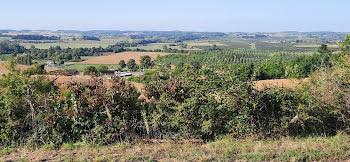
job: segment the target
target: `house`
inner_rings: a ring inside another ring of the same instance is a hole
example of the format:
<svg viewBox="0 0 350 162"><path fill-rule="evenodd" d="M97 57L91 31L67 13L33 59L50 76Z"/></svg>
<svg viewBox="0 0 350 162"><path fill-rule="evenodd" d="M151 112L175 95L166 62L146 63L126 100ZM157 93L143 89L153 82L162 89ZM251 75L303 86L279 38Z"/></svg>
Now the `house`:
<svg viewBox="0 0 350 162"><path fill-rule="evenodd" d="M45 63L45 67L58 67L59 65L59 64L53 61L48 61Z"/></svg>
<svg viewBox="0 0 350 162"><path fill-rule="evenodd" d="M122 72L115 71L115 75L118 76L123 77L132 76L132 73Z"/></svg>

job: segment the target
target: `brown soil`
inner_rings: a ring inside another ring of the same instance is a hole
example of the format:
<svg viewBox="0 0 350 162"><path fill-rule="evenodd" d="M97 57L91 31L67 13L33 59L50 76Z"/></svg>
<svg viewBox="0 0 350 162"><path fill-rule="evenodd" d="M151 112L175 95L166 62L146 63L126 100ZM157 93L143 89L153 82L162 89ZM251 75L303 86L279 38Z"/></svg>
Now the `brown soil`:
<svg viewBox="0 0 350 162"><path fill-rule="evenodd" d="M169 53L155 52L124 52L120 53L109 53L102 56L95 57L78 63L79 64L118 64L119 62L119 61L123 60L126 62L131 59L134 59L138 65L140 62L140 57L143 56L147 55L151 57L153 61L155 59L156 59L158 55L161 56L167 55Z"/></svg>
<svg viewBox="0 0 350 162"><path fill-rule="evenodd" d="M64 88L69 84L72 83L88 83L91 78L90 76L67 76L51 75L45 75L45 77L46 77L50 80L55 80L55 82L59 87Z"/></svg>

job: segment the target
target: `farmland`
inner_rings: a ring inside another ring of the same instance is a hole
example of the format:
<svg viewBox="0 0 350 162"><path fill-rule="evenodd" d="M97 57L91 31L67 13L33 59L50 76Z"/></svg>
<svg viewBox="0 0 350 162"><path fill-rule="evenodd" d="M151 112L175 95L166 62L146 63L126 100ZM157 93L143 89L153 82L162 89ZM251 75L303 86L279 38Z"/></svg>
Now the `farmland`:
<svg viewBox="0 0 350 162"><path fill-rule="evenodd" d="M19 44L27 48L31 48L29 47L34 46L37 48L42 49L47 49L51 47L54 47L59 46L63 48L85 48L100 47L100 46L104 48L110 45L112 45L118 42L120 42L127 39L120 38L122 39L103 39L100 41L85 40L69 41L61 41L49 43L41 43L40 41L27 43L25 42Z"/></svg>
<svg viewBox="0 0 350 162"><path fill-rule="evenodd" d="M148 55L149 56L153 59L155 59L159 56L164 56L168 54L169 53L155 52L123 52L121 53L111 53L89 59L85 61L80 62L77 64L118 64L120 60L129 61L127 60L134 59L139 65L140 61L140 57Z"/></svg>
<svg viewBox="0 0 350 162"><path fill-rule="evenodd" d="M135 49L139 48L137 49L152 50L158 50L156 49L162 50L164 46L166 46L170 47L174 49L183 49L185 48L180 48L182 47L176 45L172 46L169 46L173 43L150 43L152 44L143 45L145 46L133 47L128 47L131 49Z"/></svg>
<svg viewBox="0 0 350 162"><path fill-rule="evenodd" d="M102 65L100 64L85 64L75 63L71 63L73 64L69 64L61 67L59 68L66 69L75 69L81 71L83 71L86 67L91 66L98 67ZM116 64L106 64L106 65L109 69L114 68L114 69L118 69L120 66Z"/></svg>

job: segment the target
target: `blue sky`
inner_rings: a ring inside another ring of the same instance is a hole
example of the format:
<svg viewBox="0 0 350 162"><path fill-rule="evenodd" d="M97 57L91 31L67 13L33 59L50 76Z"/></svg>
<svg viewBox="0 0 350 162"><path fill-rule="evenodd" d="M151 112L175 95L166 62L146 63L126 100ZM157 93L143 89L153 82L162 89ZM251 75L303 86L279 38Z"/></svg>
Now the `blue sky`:
<svg viewBox="0 0 350 162"><path fill-rule="evenodd" d="M349 10L350 0L0 0L0 29L37 29L60 30L66 29L73 30L171 30L194 31L249 32L253 32L260 31L264 32L283 31L339 31L350 32Z"/></svg>

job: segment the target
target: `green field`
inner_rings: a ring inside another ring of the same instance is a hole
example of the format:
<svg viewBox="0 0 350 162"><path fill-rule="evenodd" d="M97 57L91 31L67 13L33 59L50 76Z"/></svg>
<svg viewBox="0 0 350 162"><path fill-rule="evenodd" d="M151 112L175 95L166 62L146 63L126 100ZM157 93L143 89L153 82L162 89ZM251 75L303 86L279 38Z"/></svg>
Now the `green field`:
<svg viewBox="0 0 350 162"><path fill-rule="evenodd" d="M39 43L41 42L35 43L20 43L20 45L25 46L23 47L29 48L33 45L37 48L43 49L47 49L51 47L51 46L56 47L54 46L59 46L63 48L85 48L100 47L100 46L104 48L110 45L114 45L115 43L120 42L126 40L126 38L119 38L117 39L101 39L101 41L80 40L74 41L68 41L53 43Z"/></svg>
<svg viewBox="0 0 350 162"><path fill-rule="evenodd" d="M82 61L87 60L98 56L81 56L81 58L80 56L81 60L84 60Z"/></svg>
<svg viewBox="0 0 350 162"><path fill-rule="evenodd" d="M295 46L295 47L310 48L316 48L320 47L320 44L298 44L296 45ZM336 44L327 44L329 48L337 48L340 47Z"/></svg>
<svg viewBox="0 0 350 162"><path fill-rule="evenodd" d="M169 48L182 50L180 49L185 49L180 47L181 46L168 46L172 43L150 43L152 44L148 44L144 46L134 47L128 47L128 49L138 49L136 48L140 49L149 50L154 50L158 49L162 50L164 45L166 45L168 49Z"/></svg>
<svg viewBox="0 0 350 162"><path fill-rule="evenodd" d="M66 69L75 69L81 71L83 71L86 67L91 66L95 66L97 68L102 65L98 64L69 64L71 65L66 65L59 68ZM110 68L118 69L121 66L117 65L104 65L107 66Z"/></svg>
<svg viewBox="0 0 350 162"><path fill-rule="evenodd" d="M0 41L1 40L11 39L11 37L0 37Z"/></svg>

